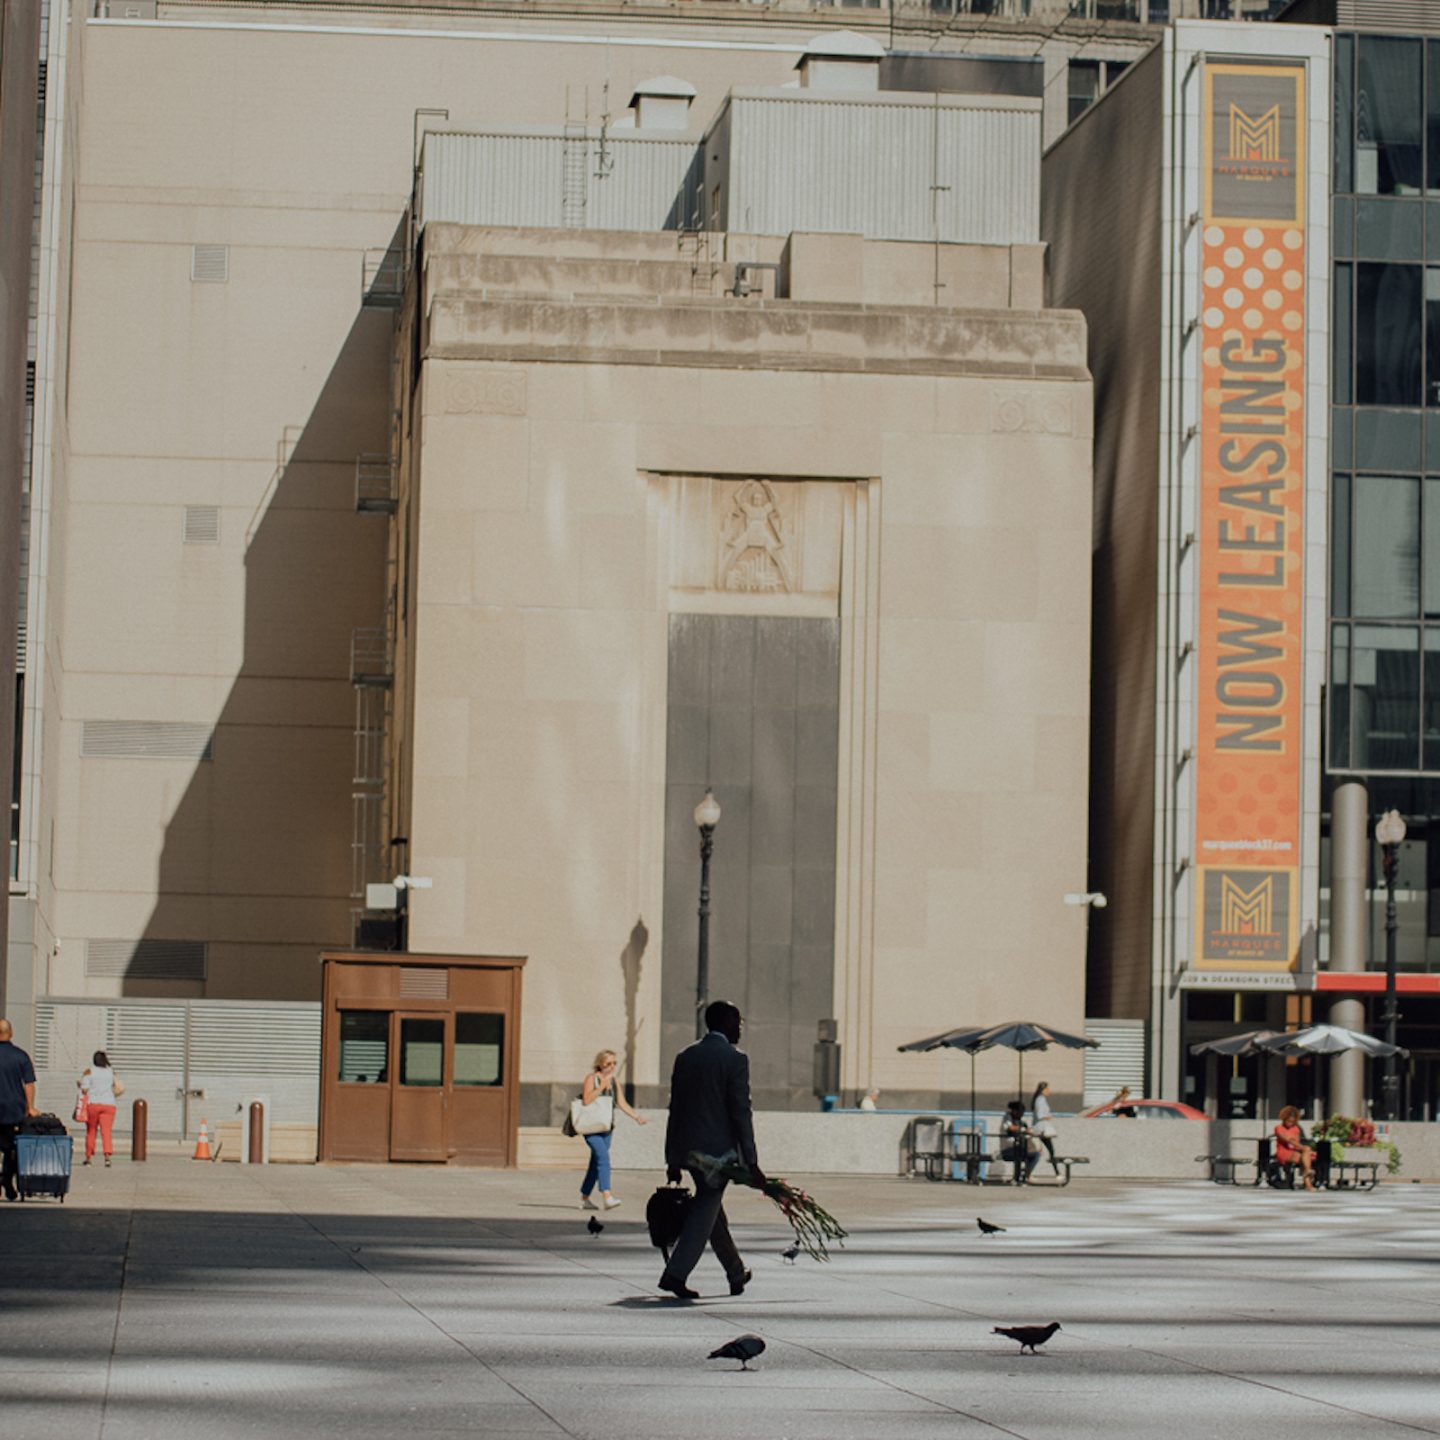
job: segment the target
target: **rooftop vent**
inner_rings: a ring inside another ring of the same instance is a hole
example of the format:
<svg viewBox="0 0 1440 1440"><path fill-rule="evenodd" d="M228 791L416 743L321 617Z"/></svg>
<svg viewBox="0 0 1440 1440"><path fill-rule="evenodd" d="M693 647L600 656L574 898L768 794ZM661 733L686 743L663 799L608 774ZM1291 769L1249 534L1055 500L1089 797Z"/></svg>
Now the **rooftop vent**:
<svg viewBox="0 0 1440 1440"><path fill-rule="evenodd" d="M637 85L629 103L635 112L635 128L657 130L684 130L688 128L690 107L697 94L696 86L674 76L664 75L647 80Z"/></svg>
<svg viewBox="0 0 1440 1440"><path fill-rule="evenodd" d="M879 65L886 52L876 40L852 31L843 30L818 37L806 47L795 67L800 71L800 87L855 92L874 92L879 90Z"/></svg>

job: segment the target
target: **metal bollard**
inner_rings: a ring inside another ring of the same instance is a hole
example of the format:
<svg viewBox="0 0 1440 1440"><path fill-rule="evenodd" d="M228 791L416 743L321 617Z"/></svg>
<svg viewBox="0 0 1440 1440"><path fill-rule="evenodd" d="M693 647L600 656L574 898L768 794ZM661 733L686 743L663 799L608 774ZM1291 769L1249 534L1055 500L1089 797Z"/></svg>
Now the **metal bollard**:
<svg viewBox="0 0 1440 1440"><path fill-rule="evenodd" d="M132 1106L132 1131L131 1154L132 1162L144 1162L147 1158L148 1126L148 1102L143 1099L136 1099Z"/></svg>
<svg viewBox="0 0 1440 1440"><path fill-rule="evenodd" d="M264 1163L264 1105L259 1101L252 1101L249 1108L248 1155L250 1163Z"/></svg>

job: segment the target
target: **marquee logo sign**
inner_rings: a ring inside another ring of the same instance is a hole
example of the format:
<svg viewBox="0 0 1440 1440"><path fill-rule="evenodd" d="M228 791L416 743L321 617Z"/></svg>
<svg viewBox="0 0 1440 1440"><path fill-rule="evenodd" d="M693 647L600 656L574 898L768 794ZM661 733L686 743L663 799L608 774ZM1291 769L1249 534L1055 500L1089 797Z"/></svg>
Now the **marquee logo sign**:
<svg viewBox="0 0 1440 1440"><path fill-rule="evenodd" d="M1213 866L1204 872L1203 927L1213 960L1224 960L1226 969L1258 963L1269 966L1284 965L1288 959L1287 948L1289 940L1287 921L1291 910L1290 874L1283 871L1257 871L1223 870Z"/></svg>
<svg viewBox="0 0 1440 1440"><path fill-rule="evenodd" d="M1273 105L1258 118L1253 118L1233 102L1229 108L1229 162L1263 161L1281 164L1280 105Z"/></svg>
<svg viewBox="0 0 1440 1440"><path fill-rule="evenodd" d="M1305 356L1304 69L1302 64L1209 61L1205 66L1199 468L1196 784L1195 968L1261 972L1293 969L1298 959L1298 882L1301 821Z"/></svg>

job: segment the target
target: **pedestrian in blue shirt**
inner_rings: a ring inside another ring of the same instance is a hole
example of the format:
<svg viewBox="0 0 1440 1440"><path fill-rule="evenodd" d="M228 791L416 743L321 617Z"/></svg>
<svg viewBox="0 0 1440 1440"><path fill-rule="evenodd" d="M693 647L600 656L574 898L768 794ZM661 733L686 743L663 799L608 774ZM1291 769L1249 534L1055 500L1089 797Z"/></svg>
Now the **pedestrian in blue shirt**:
<svg viewBox="0 0 1440 1440"><path fill-rule="evenodd" d="M16 1184L17 1170L15 1137L20 1122L29 1116L37 1114L35 1107L35 1072L30 1056L12 1042L13 1028L7 1019L0 1018L0 1180L6 1200L15 1201L18 1195Z"/></svg>

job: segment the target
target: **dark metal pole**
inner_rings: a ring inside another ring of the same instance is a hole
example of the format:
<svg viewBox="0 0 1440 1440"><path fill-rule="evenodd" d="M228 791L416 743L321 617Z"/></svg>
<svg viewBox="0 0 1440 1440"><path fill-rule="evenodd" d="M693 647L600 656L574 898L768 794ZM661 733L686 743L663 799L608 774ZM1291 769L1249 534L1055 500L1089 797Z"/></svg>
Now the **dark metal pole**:
<svg viewBox="0 0 1440 1440"><path fill-rule="evenodd" d="M1395 893L1398 844L1388 843L1382 846L1386 896L1385 929L1386 946L1385 963L1384 1040L1392 1047L1396 1045L1397 1011L1397 958L1396 954L1397 920ZM1387 1120L1395 1121L1398 1117L1398 1101L1399 1079L1396 1053L1392 1050L1384 1059L1383 1084L1383 1109Z"/></svg>
<svg viewBox="0 0 1440 1440"><path fill-rule="evenodd" d="M132 1133L131 1158L133 1162L146 1162L148 1152L148 1102L144 1098L134 1100L132 1107Z"/></svg>
<svg viewBox="0 0 1440 1440"><path fill-rule="evenodd" d="M708 1002L710 890L709 867L713 846L714 825L699 825L701 837L701 871L698 914L699 920L697 956L696 1023L696 1039L703 1038L706 1032L704 1014Z"/></svg>

